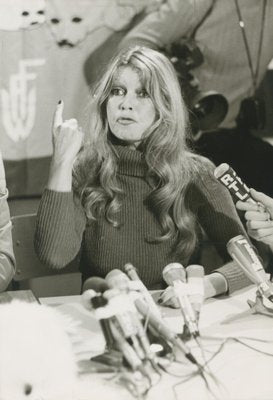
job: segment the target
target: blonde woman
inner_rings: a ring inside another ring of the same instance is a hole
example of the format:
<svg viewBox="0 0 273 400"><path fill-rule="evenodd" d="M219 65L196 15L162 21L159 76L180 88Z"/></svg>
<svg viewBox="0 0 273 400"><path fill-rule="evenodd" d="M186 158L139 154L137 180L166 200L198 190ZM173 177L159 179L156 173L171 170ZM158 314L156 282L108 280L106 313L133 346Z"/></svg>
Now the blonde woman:
<svg viewBox="0 0 273 400"><path fill-rule="evenodd" d="M84 280L93 275L104 277L112 268L121 268L129 261L137 268L143 282L151 289L163 287L162 269L171 262L180 262L185 266L197 260L202 230L215 243L226 264L205 277L206 297L233 291L247 285L249 281L235 264L230 262L226 250L226 243L232 237L245 232L228 192L212 177L213 165L206 159L196 155L188 148L186 139L189 133L187 113L175 72L169 60L162 53L143 47L133 47L119 54L112 61L94 90L90 106L90 126L83 146L83 132L75 119L62 121L63 103L58 103L53 124L53 138L54 148L48 185L43 195L39 210L35 244L38 255L43 262L55 268L62 268L81 251L80 269ZM205 266L206 272L213 270L213 266Z"/></svg>

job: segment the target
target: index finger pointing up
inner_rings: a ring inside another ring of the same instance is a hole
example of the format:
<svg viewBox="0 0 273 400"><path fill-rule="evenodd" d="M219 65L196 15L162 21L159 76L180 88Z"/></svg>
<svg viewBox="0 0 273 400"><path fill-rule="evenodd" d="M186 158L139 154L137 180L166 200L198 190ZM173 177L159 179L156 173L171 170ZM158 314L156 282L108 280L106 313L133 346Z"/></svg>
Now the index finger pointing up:
<svg viewBox="0 0 273 400"><path fill-rule="evenodd" d="M63 114L64 104L62 100L57 104L57 106L54 114L53 121L53 128L55 129L63 123L63 119L62 114Z"/></svg>

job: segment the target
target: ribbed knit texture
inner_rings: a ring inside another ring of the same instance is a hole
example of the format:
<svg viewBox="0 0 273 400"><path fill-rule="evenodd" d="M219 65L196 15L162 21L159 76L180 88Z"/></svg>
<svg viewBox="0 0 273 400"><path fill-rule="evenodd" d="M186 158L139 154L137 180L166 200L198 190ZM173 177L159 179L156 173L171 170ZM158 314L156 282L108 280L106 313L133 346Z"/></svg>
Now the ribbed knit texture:
<svg viewBox="0 0 273 400"><path fill-rule="evenodd" d="M153 238L161 234L160 227L155 217L144 205L144 201L151 189L144 178L145 172L145 164L139 151L132 150L122 146L116 146L119 156L118 181L124 193L120 213L116 216L120 226L115 228L103 219L86 224L85 214L78 200L73 198L73 193L64 193L45 190L39 207L35 240L35 245L38 256L45 263L56 268L63 267L72 260L81 248L81 263L80 268L85 278L89 276L105 276L111 269L118 268L122 269L125 263L130 262L137 268L141 278L148 288L157 288L162 287L162 270L168 263L181 260L170 254L171 242L154 243L147 242L147 238ZM215 244L221 256L227 261L226 244L229 239L244 232L229 194L225 188L207 174L199 179L199 186L192 186L190 203L192 208L197 214L201 225L209 237ZM233 262L217 270L227 278L230 292L249 284L248 279ZM183 260L183 265L187 266L188 261Z"/></svg>

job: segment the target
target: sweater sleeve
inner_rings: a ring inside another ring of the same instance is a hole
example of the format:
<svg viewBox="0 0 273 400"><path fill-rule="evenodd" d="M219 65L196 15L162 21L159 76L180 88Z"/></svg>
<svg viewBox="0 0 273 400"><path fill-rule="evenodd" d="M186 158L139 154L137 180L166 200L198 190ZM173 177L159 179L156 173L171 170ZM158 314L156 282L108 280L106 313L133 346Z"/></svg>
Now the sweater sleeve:
<svg viewBox="0 0 273 400"><path fill-rule="evenodd" d="M15 259L13 250L12 239L12 232L11 234L12 225L10 219L10 214L7 202L7 195L0 195L0 292L6 289L12 278L14 274L15 270Z"/></svg>
<svg viewBox="0 0 273 400"><path fill-rule="evenodd" d="M133 29L129 33L123 40L120 45L121 48L134 44L140 44L155 48L161 48L177 40L183 36L189 36L194 28L198 25L212 5L212 0L200 0L197 7L194 0L170 0L166 2L163 2L159 9L149 14Z"/></svg>
<svg viewBox="0 0 273 400"><path fill-rule="evenodd" d="M74 196L72 192L59 192L45 189L40 202L38 211L34 243L36 253L40 260L45 264L54 268L62 268L72 261L78 253L81 247L82 238L86 223L86 219L84 211L78 198Z"/></svg>
<svg viewBox="0 0 273 400"><path fill-rule="evenodd" d="M197 213L200 224L205 231L209 239L215 246L222 258L227 263L213 271L223 274L227 281L229 293L249 285L251 282L236 262L232 261L226 249L227 242L232 238L240 234L248 236L241 222L232 199L227 189L222 185L212 176L208 173L200 179L200 185L197 189L196 195L198 199L198 209Z"/></svg>

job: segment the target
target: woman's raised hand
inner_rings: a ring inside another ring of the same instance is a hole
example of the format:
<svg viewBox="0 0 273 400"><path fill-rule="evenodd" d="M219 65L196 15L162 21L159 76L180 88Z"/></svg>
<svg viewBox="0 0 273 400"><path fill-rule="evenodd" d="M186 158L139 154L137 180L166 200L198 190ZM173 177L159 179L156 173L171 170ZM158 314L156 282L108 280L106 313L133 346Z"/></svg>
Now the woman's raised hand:
<svg viewBox="0 0 273 400"><path fill-rule="evenodd" d="M63 121L63 111L64 105L62 101L60 101L57 106L54 114L52 132L53 130L53 155L50 168L48 185L47 186L50 190L59 191L71 191L72 185L72 170L74 161L82 146L84 133L81 128L80 128L76 119L71 119Z"/></svg>
<svg viewBox="0 0 273 400"><path fill-rule="evenodd" d="M63 101L60 101L57 106L54 114L53 123L53 155L54 163L59 164L64 164L67 166L71 165L72 168L75 159L78 153L81 148L83 140L83 132L76 119L71 119L63 121L63 113L64 105Z"/></svg>

